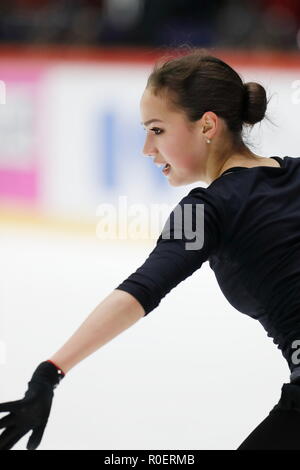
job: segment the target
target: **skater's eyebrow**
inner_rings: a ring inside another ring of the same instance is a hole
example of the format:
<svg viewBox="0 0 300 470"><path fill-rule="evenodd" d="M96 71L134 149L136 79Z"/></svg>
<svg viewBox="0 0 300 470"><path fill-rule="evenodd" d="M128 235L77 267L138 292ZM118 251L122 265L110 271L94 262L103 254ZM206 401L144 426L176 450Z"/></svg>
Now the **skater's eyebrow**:
<svg viewBox="0 0 300 470"><path fill-rule="evenodd" d="M157 118L152 118L154 119L151 119L147 121L143 122L145 123L141 122L141 125L147 126L152 123L155 122L163 122L163 121Z"/></svg>

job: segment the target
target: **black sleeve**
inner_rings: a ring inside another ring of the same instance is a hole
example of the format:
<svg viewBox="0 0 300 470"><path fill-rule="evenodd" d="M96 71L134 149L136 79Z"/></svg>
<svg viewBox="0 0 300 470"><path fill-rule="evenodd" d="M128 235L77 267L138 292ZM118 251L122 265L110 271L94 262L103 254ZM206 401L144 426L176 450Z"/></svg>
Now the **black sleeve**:
<svg viewBox="0 0 300 470"><path fill-rule="evenodd" d="M166 296L174 287L191 275L206 261L212 252L217 249L220 240L221 228L221 212L212 195L207 194L205 188L195 188L177 204L170 214L158 239L155 247L142 265L116 288L128 292L136 298L145 310L145 316L151 311L158 306L162 298Z"/></svg>

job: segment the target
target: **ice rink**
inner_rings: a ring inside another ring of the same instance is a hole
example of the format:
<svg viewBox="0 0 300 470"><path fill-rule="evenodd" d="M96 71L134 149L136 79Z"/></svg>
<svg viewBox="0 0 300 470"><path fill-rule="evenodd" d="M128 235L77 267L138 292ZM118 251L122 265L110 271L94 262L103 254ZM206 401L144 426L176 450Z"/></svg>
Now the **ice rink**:
<svg viewBox="0 0 300 470"><path fill-rule="evenodd" d="M220 290L207 261L201 268L171 291L155 310L71 369L56 390L49 419L39 450L132 449L182 450L203 449L235 449L269 412L279 399L282 383L289 379L289 370L281 354L259 323L235 310L227 301ZM100 301L145 261L155 242L111 241L105 242L94 235L48 230L40 226L0 224L1 289L0 300L0 375L1 379L0 402L16 400L23 397L32 374L38 364L53 355L75 331ZM15 445L14 450L25 450L30 432Z"/></svg>

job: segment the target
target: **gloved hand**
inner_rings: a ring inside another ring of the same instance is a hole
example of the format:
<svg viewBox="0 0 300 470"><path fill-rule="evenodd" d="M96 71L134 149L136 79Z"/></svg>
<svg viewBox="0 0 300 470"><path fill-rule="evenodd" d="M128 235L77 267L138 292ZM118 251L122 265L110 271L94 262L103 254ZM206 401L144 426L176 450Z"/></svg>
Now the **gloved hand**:
<svg viewBox="0 0 300 470"><path fill-rule="evenodd" d="M28 431L33 430L27 444L27 450L34 450L39 446L47 423L51 408L54 394L54 390L65 375L63 371L50 361L45 361L40 363L34 372L31 379L28 383L28 388L23 399L15 401L0 403L0 412L10 412L10 414L0 419L0 429L6 428L4 432L0 435L0 450L10 450Z"/></svg>

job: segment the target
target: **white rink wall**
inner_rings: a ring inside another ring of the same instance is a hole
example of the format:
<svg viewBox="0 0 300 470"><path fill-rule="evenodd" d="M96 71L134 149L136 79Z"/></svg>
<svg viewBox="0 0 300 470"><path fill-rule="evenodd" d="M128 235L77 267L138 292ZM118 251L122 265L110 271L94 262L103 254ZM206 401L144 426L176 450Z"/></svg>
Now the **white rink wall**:
<svg viewBox="0 0 300 470"><path fill-rule="evenodd" d="M151 158L142 155L145 132L141 124L139 102L153 64L140 63L39 62L4 62L0 61L2 79L7 83L6 104L0 106L0 185L0 209L7 207L33 209L35 214L82 222L98 223L97 209L104 203L118 206L120 197L125 197L129 207L135 204L168 204L172 207L195 186L207 186L203 181L184 187L171 187L159 168L154 165ZM246 68L232 62L245 81L258 81L264 85L271 100L268 107L268 114L275 126L266 120L254 127L249 135L253 151L261 155L299 156L298 122L300 106L300 68L292 68L253 66Z"/></svg>

